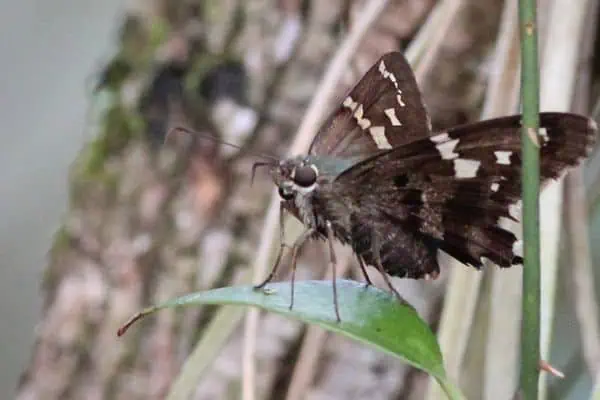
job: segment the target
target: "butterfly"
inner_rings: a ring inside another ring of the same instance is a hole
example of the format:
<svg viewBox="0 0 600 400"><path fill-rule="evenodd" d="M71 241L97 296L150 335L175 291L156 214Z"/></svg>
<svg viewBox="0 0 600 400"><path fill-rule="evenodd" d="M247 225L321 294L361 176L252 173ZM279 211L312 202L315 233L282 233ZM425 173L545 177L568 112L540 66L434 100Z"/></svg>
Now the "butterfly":
<svg viewBox="0 0 600 400"><path fill-rule="evenodd" d="M291 246L293 272L300 248L308 239L322 239L328 243L331 266L335 274L336 257L332 243L337 240L351 247L358 260L367 283L371 284L364 265L372 265L381 272L389 288L397 295L387 276L433 279L440 274L437 254L440 249L464 264L480 269L486 259L504 268L523 263L519 241L513 232L503 227L503 221L519 221L514 211L521 198L521 115L514 115L462 125L434 133L412 70L401 52L391 52L382 56L365 74L318 131L306 155L286 159L256 163L253 168L267 166L281 198L281 248L271 272L256 288L263 288L273 279L281 261L284 248L283 215L289 212L303 223L305 230ZM542 184L556 178L568 168L577 166L590 152L596 142L597 126L592 119L577 114L548 112L540 114L539 145ZM334 277L333 290L336 317L340 321ZM294 278L292 274L292 293L290 309L293 305Z"/></svg>

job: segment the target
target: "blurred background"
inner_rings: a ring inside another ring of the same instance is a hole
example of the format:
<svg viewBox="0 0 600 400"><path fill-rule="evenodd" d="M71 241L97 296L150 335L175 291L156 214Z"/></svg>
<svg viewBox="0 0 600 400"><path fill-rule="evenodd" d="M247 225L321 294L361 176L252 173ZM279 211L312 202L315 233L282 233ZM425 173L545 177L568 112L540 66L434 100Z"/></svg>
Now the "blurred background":
<svg viewBox="0 0 600 400"><path fill-rule="evenodd" d="M116 48L116 33L125 9L123 0L93 1L53 1L0 1L0 47L3 52L0 83L0 118L3 122L3 144L0 151L0 183L3 195L0 204L0 253L2 277L0 285L0 345L3 350L0 372L0 398L10 398L14 393L18 378L28 361L34 341L34 328L41 311L41 279L47 264L47 253L52 237L67 209L68 169L85 142L86 136L86 115L90 106L91 91L103 64L109 60Z"/></svg>
<svg viewBox="0 0 600 400"><path fill-rule="evenodd" d="M518 111L519 63L516 0L410 0L382 1L240 0L64 1L0 2L0 34L4 60L0 85L5 141L0 150L1 219L0 342L1 349L0 397L25 399L86 398L164 398L190 353L202 361L183 399L241 398L249 383L263 399L433 399L442 397L426 375L350 340L273 315L261 313L257 332L244 334L244 310L213 307L162 312L141 323L122 338L115 338L116 328L141 307L188 292L243 282L266 272L251 270L260 239L270 234L262 228L272 189L271 179L261 174L249 185L253 151L283 156L289 147L328 66L353 29L371 15L375 16L340 78L327 110L331 109L384 51L403 50L414 69L435 129ZM600 157L595 150L587 164L544 192L542 217L544 284L542 357L567 374L565 380L544 375L543 399L587 399L599 383L600 353L597 298L600 227ZM521 270L469 269L443 256L442 275L435 283L395 279L393 283L437 332L450 376L459 383L469 399L511 399L518 377ZM598 98L598 1L544 0L540 2L540 55L542 63L542 109L594 115ZM325 251L319 243L306 247L300 261L299 279L325 277ZM242 151L188 136L176 137L163 147L167 130L178 123L243 147ZM360 269L348 258L341 261L345 276L361 280ZM256 376L244 376L242 366L250 363L256 367ZM289 239L300 229L290 220ZM249 342L257 344L254 352L243 352Z"/></svg>

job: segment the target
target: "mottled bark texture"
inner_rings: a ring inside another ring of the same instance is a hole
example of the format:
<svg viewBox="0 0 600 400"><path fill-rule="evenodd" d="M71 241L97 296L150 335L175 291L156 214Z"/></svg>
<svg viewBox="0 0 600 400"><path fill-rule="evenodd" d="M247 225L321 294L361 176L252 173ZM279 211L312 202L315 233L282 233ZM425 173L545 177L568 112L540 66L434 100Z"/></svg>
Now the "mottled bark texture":
<svg viewBox="0 0 600 400"><path fill-rule="evenodd" d="M250 187L250 166L255 159L247 151L283 154L318 84L320 76L363 2L343 1L269 0L202 2L201 1L137 1L123 21L119 51L98 79L97 97L103 105L96 139L84 148L72 169L69 211L51 249L44 283L45 303L31 359L18 388L18 399L157 399L163 397L216 308L163 311L143 322L121 339L115 336L118 326L141 307L191 291L226 285L247 269L261 234L261 221L272 186L260 173ZM423 92L437 127L475 117L481 100L484 70L480 69L496 32L501 2L470 0L455 21ZM384 355L338 336L328 335L314 377L305 399L368 399L420 398L424 377ZM260 326L257 387L262 398L284 398L305 330L301 325L273 315L263 315ZM395 1L372 28L339 87L338 99L382 52L406 46L426 18L435 1L409 0ZM195 399L238 398L241 375L241 330L235 331L199 384ZM441 285L399 282L422 314L434 323ZM177 123L243 146L244 151L216 145L213 141L177 135L163 144L167 130ZM325 264L320 251L307 247L299 276L321 276Z"/></svg>

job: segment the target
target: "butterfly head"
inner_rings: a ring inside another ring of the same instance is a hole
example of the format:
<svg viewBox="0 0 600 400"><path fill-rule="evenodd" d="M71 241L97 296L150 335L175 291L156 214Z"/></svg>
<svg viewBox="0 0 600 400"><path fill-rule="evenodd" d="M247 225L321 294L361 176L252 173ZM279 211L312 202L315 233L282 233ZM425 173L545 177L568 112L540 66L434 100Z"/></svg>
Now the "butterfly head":
<svg viewBox="0 0 600 400"><path fill-rule="evenodd" d="M277 165L274 165L271 169L271 174L274 182L278 187L280 197L284 200L292 200L298 195L304 196L312 192L318 185L319 170L316 165L305 158L299 157L280 161Z"/></svg>

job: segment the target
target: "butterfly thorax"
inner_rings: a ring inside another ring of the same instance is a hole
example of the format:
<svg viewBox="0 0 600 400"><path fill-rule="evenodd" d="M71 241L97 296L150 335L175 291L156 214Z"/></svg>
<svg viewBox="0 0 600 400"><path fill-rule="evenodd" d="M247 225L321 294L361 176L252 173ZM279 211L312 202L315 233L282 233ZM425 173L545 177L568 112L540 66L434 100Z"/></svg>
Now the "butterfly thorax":
<svg viewBox="0 0 600 400"><path fill-rule="evenodd" d="M283 160L271 171L275 183L278 187L279 193L285 208L295 216L308 228L315 228L321 235L325 235L325 222L329 216L327 210L321 208L318 204L326 204L328 208L335 206L335 202L322 201L332 196L326 195L331 191L332 183L338 175L354 164L355 160L308 156L299 156L294 158Z"/></svg>

